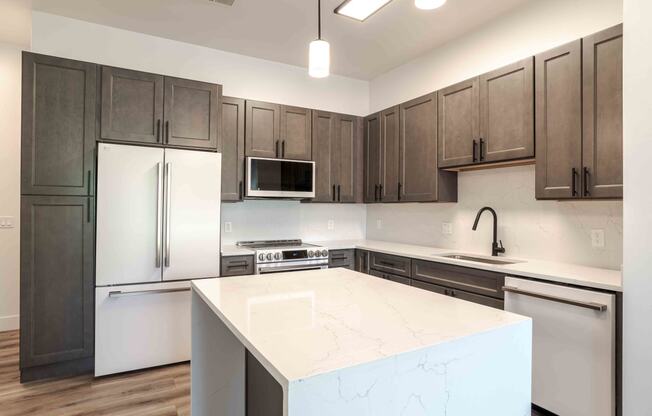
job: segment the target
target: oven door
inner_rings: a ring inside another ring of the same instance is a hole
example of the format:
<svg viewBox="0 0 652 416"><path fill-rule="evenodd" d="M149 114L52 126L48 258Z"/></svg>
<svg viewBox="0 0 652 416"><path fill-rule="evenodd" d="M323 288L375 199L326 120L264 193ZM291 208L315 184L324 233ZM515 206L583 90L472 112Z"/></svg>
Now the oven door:
<svg viewBox="0 0 652 416"><path fill-rule="evenodd" d="M281 263L259 264L256 265L256 274L266 274L299 271L323 269L328 268L328 262L321 260L304 260L306 261L286 262Z"/></svg>
<svg viewBox="0 0 652 416"><path fill-rule="evenodd" d="M246 196L254 198L315 198L315 161L299 161L295 160L247 157L247 185Z"/></svg>

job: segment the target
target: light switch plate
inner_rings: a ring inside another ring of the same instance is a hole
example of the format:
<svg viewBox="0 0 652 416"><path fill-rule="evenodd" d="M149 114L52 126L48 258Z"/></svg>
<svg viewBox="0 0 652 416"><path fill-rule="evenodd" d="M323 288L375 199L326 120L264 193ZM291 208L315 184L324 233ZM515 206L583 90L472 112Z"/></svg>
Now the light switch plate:
<svg viewBox="0 0 652 416"><path fill-rule="evenodd" d="M1 217L0 218L0 228L13 228L14 226L14 218L10 216L3 216Z"/></svg>
<svg viewBox="0 0 652 416"><path fill-rule="evenodd" d="M232 222L225 222L224 225L224 231L227 233L231 233L232 231Z"/></svg>
<svg viewBox="0 0 652 416"><path fill-rule="evenodd" d="M449 222L442 222L441 224L442 230L442 234L447 235L452 235L453 233L453 224Z"/></svg>
<svg viewBox="0 0 652 416"><path fill-rule="evenodd" d="M604 230L602 229L592 229L591 232L591 243L593 248L604 248L605 246L605 237Z"/></svg>
<svg viewBox="0 0 652 416"><path fill-rule="evenodd" d="M330 219L332 220L328 220L328 230L334 230L335 226L335 224L334 220Z"/></svg>

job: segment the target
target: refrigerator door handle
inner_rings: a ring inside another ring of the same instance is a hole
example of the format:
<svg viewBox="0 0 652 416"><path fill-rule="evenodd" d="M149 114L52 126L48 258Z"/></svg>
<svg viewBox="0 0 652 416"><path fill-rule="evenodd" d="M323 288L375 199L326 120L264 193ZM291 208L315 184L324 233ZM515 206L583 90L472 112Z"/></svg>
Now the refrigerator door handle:
<svg viewBox="0 0 652 416"><path fill-rule="evenodd" d="M162 202L163 194L163 169L162 164L160 161L157 165L157 170L158 174L157 181L157 202L156 225L156 259L155 263L157 268L161 266L162 244L162 209L163 200Z"/></svg>
<svg viewBox="0 0 652 416"><path fill-rule="evenodd" d="M170 266L170 224L171 194L171 165L168 161L165 165L165 195L166 200L165 209L165 247L164 264L166 268Z"/></svg>
<svg viewBox="0 0 652 416"><path fill-rule="evenodd" d="M125 291L118 290L116 291L110 291L108 295L110 298L114 298L130 296L135 296L157 294L171 293L182 292L186 292L192 290L188 287L186 288L160 289L150 290Z"/></svg>

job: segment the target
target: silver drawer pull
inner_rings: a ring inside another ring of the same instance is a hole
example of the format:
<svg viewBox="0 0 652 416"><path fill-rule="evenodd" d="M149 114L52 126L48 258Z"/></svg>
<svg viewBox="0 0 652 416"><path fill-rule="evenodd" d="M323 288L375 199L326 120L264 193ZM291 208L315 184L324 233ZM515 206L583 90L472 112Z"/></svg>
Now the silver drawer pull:
<svg viewBox="0 0 652 416"><path fill-rule="evenodd" d="M130 296L134 296L156 294L183 292L190 291L190 287L185 288L165 289L150 290L132 291L109 291L109 298L114 298Z"/></svg>
<svg viewBox="0 0 652 416"><path fill-rule="evenodd" d="M503 286L502 289L503 291L532 297L551 301L575 306L589 309L602 312L607 310L607 305L597 303L593 302L586 302L554 296L533 292L522 290L515 287L507 286Z"/></svg>

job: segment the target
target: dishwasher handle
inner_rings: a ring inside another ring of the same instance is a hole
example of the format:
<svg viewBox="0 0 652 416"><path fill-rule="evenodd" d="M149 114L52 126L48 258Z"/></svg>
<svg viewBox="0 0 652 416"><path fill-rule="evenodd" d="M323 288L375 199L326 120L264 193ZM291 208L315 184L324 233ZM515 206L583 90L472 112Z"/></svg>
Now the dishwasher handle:
<svg viewBox="0 0 652 416"><path fill-rule="evenodd" d="M509 286L503 286L502 289L505 293L506 292L523 295L550 301L566 304L602 312L607 311L607 305L602 304L594 302L589 302L579 301L571 299L549 295L543 294L541 293L523 290L515 287Z"/></svg>

